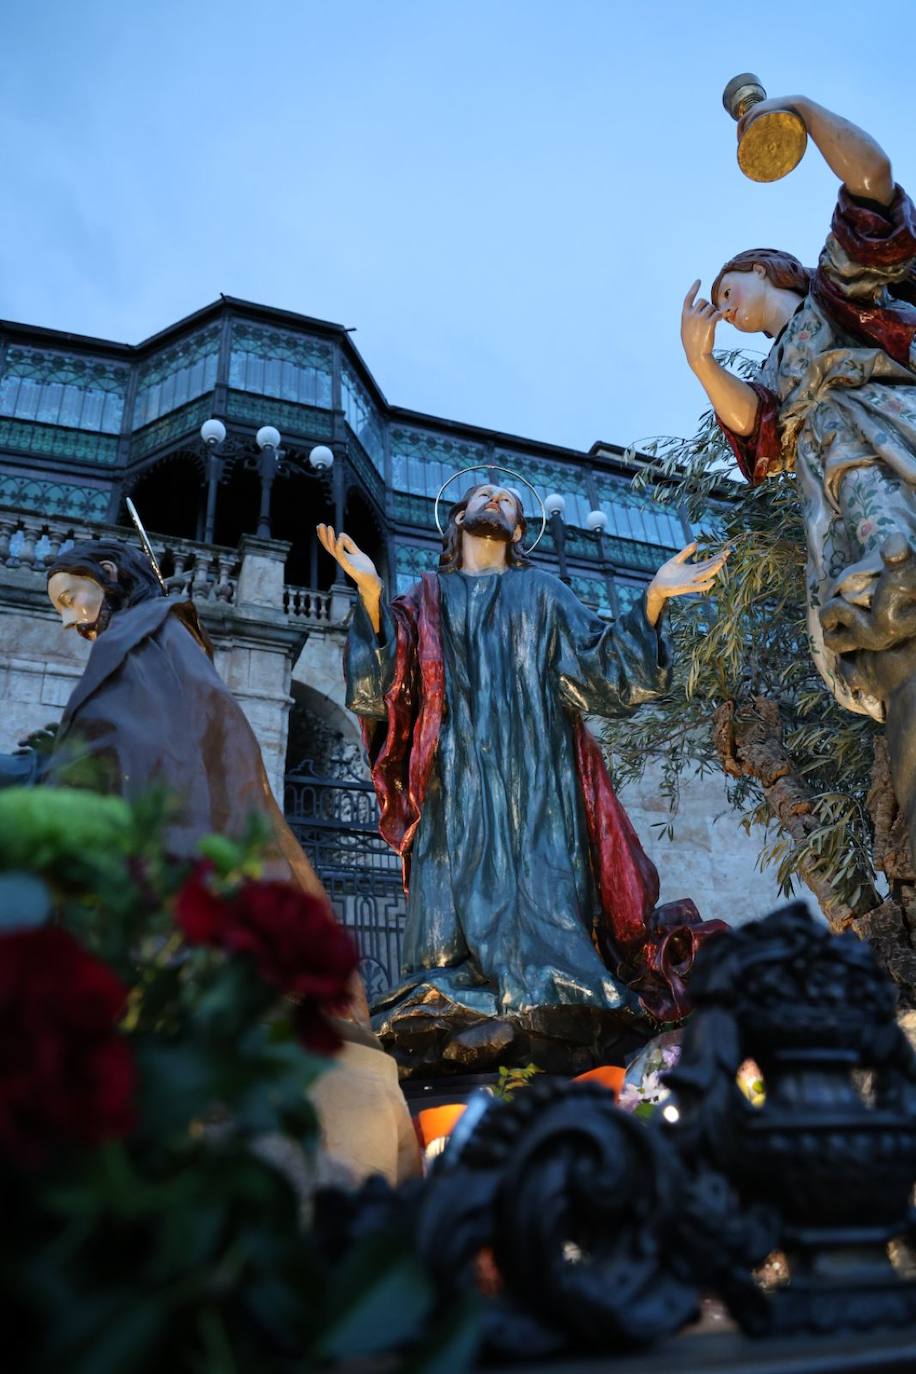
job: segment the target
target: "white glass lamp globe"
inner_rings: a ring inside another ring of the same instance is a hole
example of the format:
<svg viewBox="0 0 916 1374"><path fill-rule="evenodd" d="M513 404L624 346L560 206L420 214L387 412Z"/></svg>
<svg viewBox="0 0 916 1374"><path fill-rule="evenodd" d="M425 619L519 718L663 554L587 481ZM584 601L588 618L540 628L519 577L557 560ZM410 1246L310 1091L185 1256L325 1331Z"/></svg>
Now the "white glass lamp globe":
<svg viewBox="0 0 916 1374"><path fill-rule="evenodd" d="M586 517L586 528L593 532L600 533L605 531L608 526L608 518L604 511L596 509L589 512Z"/></svg>
<svg viewBox="0 0 916 1374"><path fill-rule="evenodd" d="M333 465L334 461L334 453L327 445L317 445L311 449L309 456L309 462L312 468L318 471L330 469Z"/></svg>
<svg viewBox="0 0 916 1374"><path fill-rule="evenodd" d="M560 493L549 493L545 499L544 504L545 509L548 515L552 516L555 514L564 515L566 504L565 498Z"/></svg>
<svg viewBox="0 0 916 1374"><path fill-rule="evenodd" d="M211 447L219 446L225 440L227 431L223 422L216 418L209 418L201 425L200 436L204 443Z"/></svg>
<svg viewBox="0 0 916 1374"><path fill-rule="evenodd" d="M259 429L256 435L256 442L259 448L263 449L267 447L279 448L281 441L281 436L278 430L274 426L266 425Z"/></svg>

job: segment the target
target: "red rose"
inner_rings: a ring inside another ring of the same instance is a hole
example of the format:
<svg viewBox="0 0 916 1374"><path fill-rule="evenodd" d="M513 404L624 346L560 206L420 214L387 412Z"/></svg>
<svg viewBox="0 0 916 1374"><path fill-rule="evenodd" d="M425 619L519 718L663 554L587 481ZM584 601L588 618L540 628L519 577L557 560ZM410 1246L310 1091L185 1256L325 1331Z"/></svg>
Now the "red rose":
<svg viewBox="0 0 916 1374"><path fill-rule="evenodd" d="M201 866L179 892L176 910L177 922L189 942L214 946L252 958L265 982L298 1002L295 1022L300 1043L319 1052L330 1052L339 1046L339 1039L325 1018L326 1014L345 1010L351 997L350 982L357 965L357 952L350 937L336 922L327 902L305 893L288 882L247 880L235 895L220 899L207 885L207 866Z"/></svg>
<svg viewBox="0 0 916 1374"><path fill-rule="evenodd" d="M134 1061L129 1047L116 1029L125 1007L127 990L107 966L86 952L68 932L49 927L0 935L0 1148L24 1165L39 1164L62 1141L91 1145L126 1134L133 1124Z"/></svg>

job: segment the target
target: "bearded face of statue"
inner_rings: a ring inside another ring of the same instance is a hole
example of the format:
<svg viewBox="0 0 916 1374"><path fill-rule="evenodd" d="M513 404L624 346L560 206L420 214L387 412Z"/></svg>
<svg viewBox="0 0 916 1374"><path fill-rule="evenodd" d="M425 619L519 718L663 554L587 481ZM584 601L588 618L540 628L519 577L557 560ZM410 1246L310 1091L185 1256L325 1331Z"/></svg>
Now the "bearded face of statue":
<svg viewBox="0 0 916 1374"><path fill-rule="evenodd" d="M464 512L456 516L456 521L466 533L479 537L505 542L518 542L522 536L522 529L519 520L519 505L517 496L507 489L489 485L484 485L477 488L468 501Z"/></svg>
<svg viewBox="0 0 916 1374"><path fill-rule="evenodd" d="M48 594L52 604L59 613L64 629L74 628L84 638L93 642L106 627L111 614L105 588L93 578L65 571L53 573L48 583ZM113 585L117 580L117 566L112 562L105 561L100 566L111 578Z"/></svg>

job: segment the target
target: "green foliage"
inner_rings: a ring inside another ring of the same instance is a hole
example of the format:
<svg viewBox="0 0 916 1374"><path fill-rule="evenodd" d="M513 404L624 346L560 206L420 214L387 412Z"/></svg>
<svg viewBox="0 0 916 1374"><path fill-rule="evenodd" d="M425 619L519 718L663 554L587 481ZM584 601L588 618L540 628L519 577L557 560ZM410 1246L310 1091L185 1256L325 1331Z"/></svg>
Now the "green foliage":
<svg viewBox="0 0 916 1374"><path fill-rule="evenodd" d="M129 1134L91 1149L68 1140L52 1141L49 1158L33 1163L0 1161L0 1205L5 1243L0 1243L0 1285L17 1314L18 1370L75 1374L138 1374L166 1369L181 1374L281 1374L327 1362L400 1352L419 1370L458 1370L471 1360L477 1338L475 1309L443 1313L433 1285L413 1255L411 1234L366 1237L335 1269L307 1229L318 1129L308 1090L328 1063L300 1047L289 1010L250 958L186 942L174 921L175 902L192 866L169 858L165 840L170 809L164 797L150 797L134 807L108 797L45 788L0 793L0 903L10 914L0 933L29 932L47 919L69 928L86 948L116 969L129 994L121 1029L133 1060L135 1124ZM202 846L213 866L213 891L230 894L242 878L258 874L263 828L255 824L240 843L211 836ZM34 1074L36 1101L44 1089L34 1069L15 1064L16 1075ZM0 1002L0 1040L7 1031Z"/></svg>
<svg viewBox="0 0 916 1374"><path fill-rule="evenodd" d="M781 891L791 893L800 868L812 859L842 899L853 906L863 884L872 882L871 833L865 803L877 724L838 706L814 668L806 628L805 580L806 547L793 473L784 473L755 487L726 475L735 469L731 454L711 412L705 413L693 438L659 440L645 448L653 460L637 475L634 485L651 489L660 503L682 505L699 536L700 557L728 543L732 551L711 601L677 600L669 603L667 632L673 645L674 673L671 691L655 709L641 711L634 719L608 725L605 736L617 785L640 778L650 760L661 768L661 791L670 812L661 829L673 839L683 785L688 806L690 777L721 770L711 731L714 711L724 702L746 703L762 695L779 705L785 747L812 794L816 824L802 841L795 840L772 818L759 783L747 777L727 779L728 799L747 832L759 827L761 842L760 865L775 864ZM722 360L747 376L753 366L737 354ZM727 846L730 818L720 820L721 842Z"/></svg>
<svg viewBox="0 0 916 1374"><path fill-rule="evenodd" d="M542 1072L538 1066L531 1062L523 1067L513 1067L499 1066L497 1082L491 1089L491 1093L496 1099L507 1102L512 1100L516 1091L528 1085L534 1076Z"/></svg>

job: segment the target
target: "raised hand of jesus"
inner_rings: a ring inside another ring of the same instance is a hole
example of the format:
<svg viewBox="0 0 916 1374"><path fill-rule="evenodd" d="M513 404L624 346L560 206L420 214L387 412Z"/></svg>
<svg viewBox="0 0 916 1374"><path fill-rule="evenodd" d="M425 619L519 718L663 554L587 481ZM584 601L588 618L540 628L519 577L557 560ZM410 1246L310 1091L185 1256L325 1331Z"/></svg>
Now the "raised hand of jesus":
<svg viewBox="0 0 916 1374"><path fill-rule="evenodd" d="M337 535L331 525L319 524L316 529L319 540L327 552L356 584L373 628L377 634L380 627L380 601L383 584L371 559L359 549L355 542L344 531Z"/></svg>
<svg viewBox="0 0 916 1374"><path fill-rule="evenodd" d="M646 615L651 626L657 624L666 600L672 597L710 591L730 552L728 546L709 559L696 563L688 561L697 548L695 541L671 558L657 571L647 590L646 599Z"/></svg>

